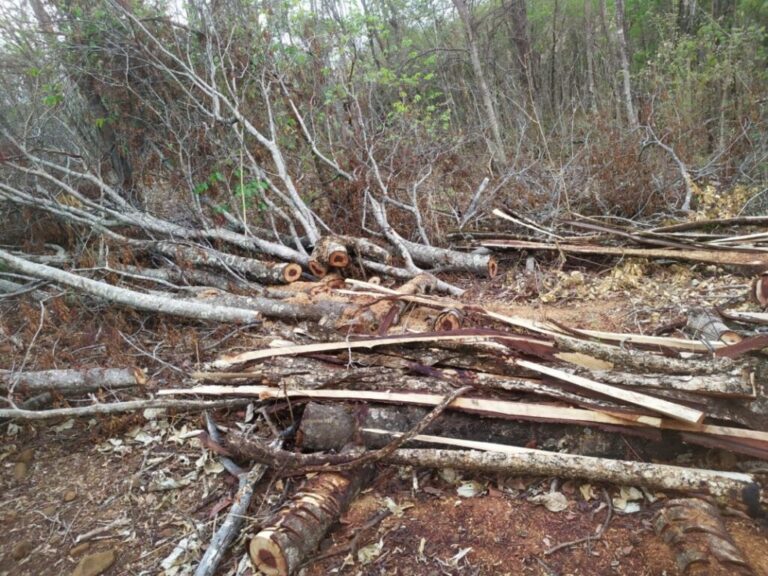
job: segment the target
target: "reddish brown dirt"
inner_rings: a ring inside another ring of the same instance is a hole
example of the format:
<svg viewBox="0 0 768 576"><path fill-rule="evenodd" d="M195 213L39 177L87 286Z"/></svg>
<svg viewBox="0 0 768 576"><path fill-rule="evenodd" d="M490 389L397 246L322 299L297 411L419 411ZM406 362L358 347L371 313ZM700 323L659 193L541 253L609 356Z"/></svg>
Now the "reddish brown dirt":
<svg viewBox="0 0 768 576"><path fill-rule="evenodd" d="M234 494L234 482L223 473L206 474L197 463L204 451L180 431L200 428L198 416L171 417L168 424L175 431L147 444L131 439L128 433L137 426L153 435L150 425L140 415L76 422L72 428L55 431L61 421L21 425L14 435L6 423L0 424L0 525L5 535L0 541L0 575L71 574L80 557L72 557L77 537L123 519L91 540L87 553L113 550L117 561L104 575L162 574L160 564L182 540L199 534L203 548L226 511L226 499ZM410 470L383 469L374 487L355 501L352 508L322 545L320 554L342 551L307 566L306 575L345 574L435 575L454 574L675 576L678 572L672 554L649 527L653 509L645 502L640 513L629 515L615 514L603 537L545 556L547 548L593 534L605 520L606 509L596 510L602 497L585 503L575 483L560 487L568 499L568 509L555 513L527 501L525 490L549 490L549 480L511 480L500 487L496 479L477 477L488 489L475 498L459 498L455 487L431 472L420 472L415 490ZM128 346L116 331L120 330L148 352L160 341L162 360L187 370L225 350L232 352L256 347L267 332L283 338L296 337L293 328L267 322L259 330L232 336L230 327L202 330L107 310L87 310L63 303L51 306L27 367L33 369L74 366L135 364L149 369L150 388L182 385L176 373ZM505 313L554 319L576 327L634 331L658 325L657 312L667 321L682 309L681 299L663 294L650 304L633 299L621 291L584 297L577 286L563 291L553 303L543 305L530 290L531 279L500 278L469 297L476 301L505 305ZM34 304L0 317L0 366L18 366L35 334L39 321ZM768 576L768 530L749 520L728 517L727 526L759 576ZM249 513L247 533L253 533L260 519L279 498L285 484L266 477ZM381 550L366 564L345 562L354 537L356 550L381 542ZM151 491L161 475L177 481L197 472L190 484L165 491ZM363 530L369 520L387 507L387 498L399 508L376 526ZM683 279L690 301L703 302L710 292ZM231 574L244 546L240 540L236 556L230 554L218 574ZM242 414L217 414L220 421L242 419ZM27 474L19 474L18 460L29 460ZM128 448L124 452L108 450L111 441ZM670 278L662 278L657 284L673 283ZM618 488L605 486L612 497ZM201 553L193 552L187 566Z"/></svg>

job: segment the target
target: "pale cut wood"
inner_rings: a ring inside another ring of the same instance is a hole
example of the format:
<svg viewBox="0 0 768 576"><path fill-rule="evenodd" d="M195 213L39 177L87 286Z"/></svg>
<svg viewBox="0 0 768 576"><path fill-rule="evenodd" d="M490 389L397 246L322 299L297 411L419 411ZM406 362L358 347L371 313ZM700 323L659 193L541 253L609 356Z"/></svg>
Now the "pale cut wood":
<svg viewBox="0 0 768 576"><path fill-rule="evenodd" d="M519 366L538 373L543 374L574 385L657 412L675 419L693 423L698 423L702 421L705 415L701 411L634 391L622 389L546 366L525 360L518 359L513 362Z"/></svg>
<svg viewBox="0 0 768 576"><path fill-rule="evenodd" d="M346 246L334 236L326 236L317 241L311 255L311 262L319 262L323 267L345 268L349 265L350 261L349 255Z"/></svg>
<svg viewBox="0 0 768 576"><path fill-rule="evenodd" d="M449 308L441 311L435 318L433 325L433 329L436 331L451 331L461 329L464 319L464 315L463 311L453 308Z"/></svg>
<svg viewBox="0 0 768 576"><path fill-rule="evenodd" d="M262 528L251 540L248 547L250 557L253 564L261 573L270 576L287 576L296 572L310 553L315 550L333 524L335 524L359 491L372 478L372 468L367 467L362 469L347 473L332 472L319 474L311 478L273 515L262 524Z"/></svg>
<svg viewBox="0 0 768 576"><path fill-rule="evenodd" d="M473 304L465 304L449 298L444 298L406 295L398 297L406 301L436 308L454 307L469 313L481 314L487 317L508 325L551 336L563 334L563 330L554 323L505 314ZM599 339L623 344L637 344L663 347L687 352L710 353L714 349L725 346L722 342L703 342L678 338L601 331L595 330L578 330L580 334ZM384 287L355 280L347 279L347 284L367 289L374 292L396 295L395 291Z"/></svg>
<svg viewBox="0 0 768 576"><path fill-rule="evenodd" d="M759 486L752 475L742 473L688 468L678 466L602 458L563 453L556 453L519 447L426 435L418 435L414 439L420 441L469 448L464 450L399 449L383 461L393 464L499 473L509 475L555 476L561 478L576 478L625 485L643 486L651 489L706 493L724 503L742 501L744 491ZM392 433L364 428L367 433Z"/></svg>
<svg viewBox="0 0 768 576"><path fill-rule="evenodd" d="M444 334L394 336L369 339L344 341L280 347L280 348L256 350L232 356L224 356L210 363L207 367L220 370L251 361L279 356L307 354L311 353L357 349L371 349L379 346L396 345L423 342L457 341L468 342L483 342L491 340L501 340L523 342L534 342L538 345L551 346L549 342L543 342L535 338L495 332L486 334Z"/></svg>
<svg viewBox="0 0 768 576"><path fill-rule="evenodd" d="M751 297L762 309L768 308L768 274L762 274L753 281L751 288Z"/></svg>
<svg viewBox="0 0 768 576"><path fill-rule="evenodd" d="M768 443L768 432L700 423L692 423L637 414L624 413L620 416L601 411L541 404L477 398L459 398L448 406L452 409L494 417L600 425L611 425L631 427L651 427ZM437 406L444 397L436 394L385 392L363 390L313 389L283 389L267 386L238 386L204 385L186 389L166 389L158 391L159 396L191 395L212 396L256 397L262 400L294 398L308 398L322 400L336 400L361 401L428 406Z"/></svg>

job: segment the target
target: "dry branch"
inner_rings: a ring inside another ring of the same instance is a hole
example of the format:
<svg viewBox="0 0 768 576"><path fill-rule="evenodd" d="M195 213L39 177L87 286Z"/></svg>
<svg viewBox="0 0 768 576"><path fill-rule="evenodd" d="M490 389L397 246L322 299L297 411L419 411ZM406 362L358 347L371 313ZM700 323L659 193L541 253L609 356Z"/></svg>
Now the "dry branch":
<svg viewBox="0 0 768 576"><path fill-rule="evenodd" d="M0 389L7 389L12 386L16 392L36 392L54 390L64 393L88 392L101 388L109 389L124 388L145 385L146 377L142 371L136 368L91 368L89 369L70 369L15 373L7 370L0 370Z"/></svg>
<svg viewBox="0 0 768 576"><path fill-rule="evenodd" d="M33 263L0 249L0 263L25 274L73 288L84 293L131 308L208 321L247 323L257 322L261 317L257 311L214 305L170 297L146 294L93 280L45 265Z"/></svg>

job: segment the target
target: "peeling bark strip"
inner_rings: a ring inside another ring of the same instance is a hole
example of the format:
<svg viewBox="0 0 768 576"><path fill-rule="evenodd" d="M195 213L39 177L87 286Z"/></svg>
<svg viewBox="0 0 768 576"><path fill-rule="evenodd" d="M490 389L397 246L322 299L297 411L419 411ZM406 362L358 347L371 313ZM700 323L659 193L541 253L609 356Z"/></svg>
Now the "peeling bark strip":
<svg viewBox="0 0 768 576"><path fill-rule="evenodd" d="M730 345L738 343L742 340L741 336L726 325L715 311L701 308L689 311L687 326L695 338L710 341L720 341Z"/></svg>
<svg viewBox="0 0 768 576"><path fill-rule="evenodd" d="M684 422L697 423L701 422L706 414L701 411L634 391L626 390L609 385L576 375L571 374L539 364L523 360L514 360L516 365L589 390L645 408Z"/></svg>
<svg viewBox="0 0 768 576"><path fill-rule="evenodd" d="M350 473L321 473L308 480L299 492L293 495L283 507L264 523L262 530L251 539L248 549L251 560L255 567L263 573L270 576L285 576L295 573L310 553L315 550L331 526L335 524L362 487L368 483L372 477L373 468L369 467Z"/></svg>
<svg viewBox="0 0 768 576"><path fill-rule="evenodd" d="M731 537L717 508L710 504L699 499L688 498L669 500L654 518L654 526L657 533L675 552L677 564L681 573L687 576L750 576L754 574L745 558Z"/></svg>
<svg viewBox="0 0 768 576"><path fill-rule="evenodd" d="M763 309L768 308L768 273L764 273L756 278L753 283L751 289L751 295L753 300Z"/></svg>
<svg viewBox="0 0 768 576"><path fill-rule="evenodd" d="M294 263L266 263L258 260L225 253L209 248L198 246L193 247L168 241L161 241L151 244L153 248L159 252L180 261L196 265L202 265L224 270L231 269L243 273L260 282L271 284L291 283L299 279L301 275L301 267Z"/></svg>
<svg viewBox="0 0 768 576"><path fill-rule="evenodd" d="M24 274L73 288L87 294L131 308L208 321L231 322L247 324L259 321L261 316L257 311L219 306L177 298L146 294L86 278L42 264L36 264L14 256L0 248L0 263Z"/></svg>
<svg viewBox="0 0 768 576"><path fill-rule="evenodd" d="M280 356L307 354L311 353L364 348L370 349L378 346L403 344L423 342L456 341L478 342L492 340L498 340L513 348L517 346L538 350L541 354L545 354L551 349L551 344L547 341L540 338L512 334L490 330L473 329L464 331L455 331L447 334L435 333L390 336L366 339L292 346L271 349L257 350L243 353L233 356L224 356L212 362L206 367L220 370L255 360Z"/></svg>
<svg viewBox="0 0 768 576"><path fill-rule="evenodd" d="M79 392L92 391L101 388L109 389L142 386L146 383L146 376L139 368L92 368L79 370L75 369L52 370L33 372L24 372L19 374L6 370L0 370L0 389L7 389L13 385L16 392L24 391L35 392L54 390L61 392Z"/></svg>

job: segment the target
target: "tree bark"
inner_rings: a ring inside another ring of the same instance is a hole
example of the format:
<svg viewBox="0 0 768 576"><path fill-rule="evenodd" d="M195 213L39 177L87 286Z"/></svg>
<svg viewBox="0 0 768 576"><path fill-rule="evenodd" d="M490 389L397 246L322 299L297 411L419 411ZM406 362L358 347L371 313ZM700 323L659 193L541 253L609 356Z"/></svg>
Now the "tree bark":
<svg viewBox="0 0 768 576"><path fill-rule="evenodd" d="M0 370L0 389L7 389L14 386L14 392L37 392L53 390L70 393L92 391L100 388L109 389L122 388L145 385L146 377L140 369L134 368L91 368L89 369L70 369L15 373L7 370Z"/></svg>
<svg viewBox="0 0 768 576"><path fill-rule="evenodd" d="M492 96L481 61L474 29L474 20L467 5L466 0L452 0L457 10L465 31L473 72L478 83L485 111L487 121L492 134L492 144L490 148L494 161L503 166L506 162L505 146L501 134L501 130Z"/></svg>
<svg viewBox="0 0 768 576"><path fill-rule="evenodd" d="M621 69L624 104L626 111L627 118L630 129L634 130L639 127L633 104L631 86L630 68L627 43L625 35L625 19L624 0L616 0L616 29Z"/></svg>

